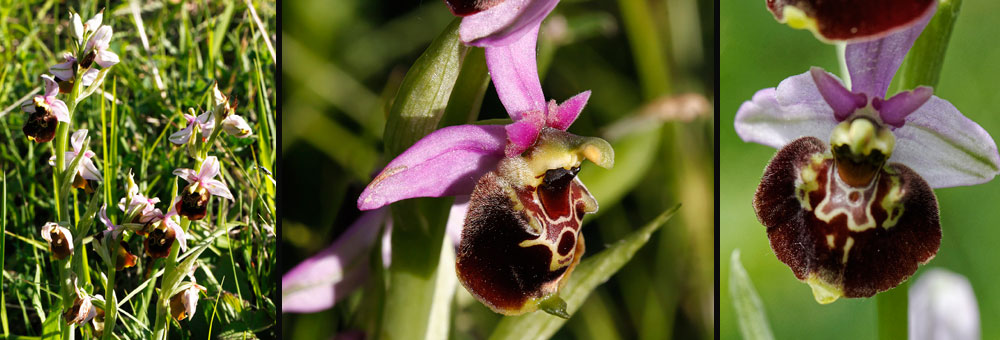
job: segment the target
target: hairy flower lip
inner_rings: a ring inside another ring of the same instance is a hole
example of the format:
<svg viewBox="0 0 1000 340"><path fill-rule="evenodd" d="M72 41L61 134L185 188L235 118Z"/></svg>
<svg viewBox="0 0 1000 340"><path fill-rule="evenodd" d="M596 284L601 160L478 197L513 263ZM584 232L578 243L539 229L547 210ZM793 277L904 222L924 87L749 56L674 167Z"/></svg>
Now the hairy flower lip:
<svg viewBox="0 0 1000 340"><path fill-rule="evenodd" d="M454 15L463 17L475 14L489 9L503 2L505 0L444 0L452 14Z"/></svg>
<svg viewBox="0 0 1000 340"><path fill-rule="evenodd" d="M835 41L856 42L878 39L908 28L921 19L934 14L937 0L908 0L886 1L850 0L830 1L808 0L767 0L767 7L777 21L799 29L810 29L819 40L826 42Z"/></svg>
<svg viewBox="0 0 1000 340"><path fill-rule="evenodd" d="M74 247L73 240L71 233L67 228L61 226L57 223L53 222L48 222L41 228L41 237L48 242L50 251L56 259L61 260L71 255Z"/></svg>
<svg viewBox="0 0 1000 340"><path fill-rule="evenodd" d="M927 183L905 165L891 163L880 169L872 184L866 188L848 188L839 183L834 163L825 143L814 137L802 137L780 149L766 168L753 202L757 217L766 228L770 244L779 260L788 265L798 279L811 285L818 303L830 303L840 297L869 297L896 286L915 272L919 264L924 264L934 257L940 245L941 231L936 198ZM865 192L864 196L857 197L863 204L857 205L841 199L854 196L843 194L852 191Z"/></svg>

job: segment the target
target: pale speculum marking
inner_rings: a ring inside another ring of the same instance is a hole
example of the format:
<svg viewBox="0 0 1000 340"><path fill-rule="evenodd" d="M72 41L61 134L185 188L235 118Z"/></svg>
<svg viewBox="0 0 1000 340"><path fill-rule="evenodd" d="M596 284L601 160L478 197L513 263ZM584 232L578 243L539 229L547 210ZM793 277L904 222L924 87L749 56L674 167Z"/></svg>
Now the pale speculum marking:
<svg viewBox="0 0 1000 340"><path fill-rule="evenodd" d="M866 187L853 187L843 181L837 173L835 161L827 170L827 179L824 198L816 207L815 216L822 221L829 223L838 215L845 215L847 219L847 226L850 231L858 232L877 227L877 222L872 214L872 205L877 193L877 185L881 174L877 173Z"/></svg>

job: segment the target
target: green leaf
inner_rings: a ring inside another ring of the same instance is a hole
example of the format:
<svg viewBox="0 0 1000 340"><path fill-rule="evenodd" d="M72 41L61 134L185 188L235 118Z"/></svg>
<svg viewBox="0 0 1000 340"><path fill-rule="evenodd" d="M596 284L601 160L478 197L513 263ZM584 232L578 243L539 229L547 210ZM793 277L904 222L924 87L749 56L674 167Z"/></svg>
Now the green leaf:
<svg viewBox="0 0 1000 340"><path fill-rule="evenodd" d="M454 277L454 274L442 274L442 247L448 213L452 200L445 198L417 198L394 203L391 208L394 223L392 233L392 264L387 272L388 282L379 337L393 339L446 338L450 318L441 314L449 312L454 285L449 289L442 275ZM409 70L401 85L388 117L384 137L387 157L395 157L419 139L435 130L443 114L460 71L462 58L468 48L461 44L458 35L459 19L455 19L431 44ZM454 259L444 265L453 268Z"/></svg>
<svg viewBox="0 0 1000 340"><path fill-rule="evenodd" d="M937 11L920 36L915 42L907 56L905 62L900 71L899 89L904 90L909 90L921 85L935 87L938 82L945 54L952 30L959 13L962 0L941 0L938 5Z"/></svg>
<svg viewBox="0 0 1000 340"><path fill-rule="evenodd" d="M625 237L600 253L582 260L570 277L565 287L560 291L559 296L563 298L567 305L566 311L571 315L579 308L594 289L599 285L605 282L630 260L635 253L648 241L652 233L657 230L677 212L679 205L665 211L648 224ZM551 337L567 320L559 317L536 311L525 315L504 317L489 338L494 340L531 338L542 339Z"/></svg>
<svg viewBox="0 0 1000 340"><path fill-rule="evenodd" d="M460 72L462 58L468 48L461 44L458 34L460 18L456 18L431 44L424 53L420 56L407 73L401 85L388 117L384 135L386 146L387 156L394 157L424 136L435 130L449 101L451 93Z"/></svg>
<svg viewBox="0 0 1000 340"><path fill-rule="evenodd" d="M489 84L490 78L485 59L484 48L472 48L464 58L461 70L440 123L440 127L467 124L475 120L479 113L483 99Z"/></svg>
<svg viewBox="0 0 1000 340"><path fill-rule="evenodd" d="M442 274L443 269L454 270L454 258L446 262L442 260L442 249L448 213L452 200L435 198L417 198L394 203L391 208L394 221L391 238L392 248L392 263L387 271L388 283L382 317L380 338L397 339L427 339L448 338L435 335L440 331L440 308L450 308L450 303L445 304L444 298L454 294L454 286L449 294L444 285L439 284L439 278L443 275L455 280L455 273ZM446 325L448 320L444 318Z"/></svg>
<svg viewBox="0 0 1000 340"><path fill-rule="evenodd" d="M768 324L762 302L739 258L739 250L735 249L731 256L729 287L729 292L732 297L739 325L740 331L744 339L773 339L774 337Z"/></svg>

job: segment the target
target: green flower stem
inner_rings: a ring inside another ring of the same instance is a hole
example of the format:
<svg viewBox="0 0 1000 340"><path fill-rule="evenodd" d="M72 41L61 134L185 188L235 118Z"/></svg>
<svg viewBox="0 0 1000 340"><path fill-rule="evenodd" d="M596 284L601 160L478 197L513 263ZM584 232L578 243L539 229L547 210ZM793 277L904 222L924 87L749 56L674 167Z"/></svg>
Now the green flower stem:
<svg viewBox="0 0 1000 340"><path fill-rule="evenodd" d="M920 36L915 42L899 72L898 90L907 90L922 86L936 86L938 82L948 41L959 11L961 0L942 0L938 6L937 12ZM876 297L878 312L878 330L880 339L907 339L907 316L908 288L908 281L891 290L880 294Z"/></svg>
<svg viewBox="0 0 1000 340"><path fill-rule="evenodd" d="M419 198L394 203L391 207L394 223L392 233L392 264L386 272L388 285L382 310L381 328L375 338L408 339L438 338L443 336L437 331L447 332L447 324L439 322L449 318L439 312L448 312L450 308L435 308L435 304L447 299L434 299L442 294L452 294L436 283L448 213L452 200L440 198ZM468 49L460 43L458 35L459 19L455 19L431 44L412 66L403 80L387 120L384 134L387 159L395 157L416 141L435 130L447 107Z"/></svg>
<svg viewBox="0 0 1000 340"><path fill-rule="evenodd" d="M117 268L117 262L119 243L112 240L110 250L111 263L108 267L108 275L105 287L105 319L103 335L103 340L110 340L114 338L113 334L117 316L117 299L114 290Z"/></svg>
<svg viewBox="0 0 1000 340"><path fill-rule="evenodd" d="M878 335L879 339L907 339L908 292L909 280L890 290L876 295L878 322Z"/></svg>
<svg viewBox="0 0 1000 340"><path fill-rule="evenodd" d="M915 42L899 72L899 84L901 90L908 90L921 85L934 87L938 83L945 54L952 30L960 10L962 0L942 0L939 4L936 14L928 24L922 34Z"/></svg>

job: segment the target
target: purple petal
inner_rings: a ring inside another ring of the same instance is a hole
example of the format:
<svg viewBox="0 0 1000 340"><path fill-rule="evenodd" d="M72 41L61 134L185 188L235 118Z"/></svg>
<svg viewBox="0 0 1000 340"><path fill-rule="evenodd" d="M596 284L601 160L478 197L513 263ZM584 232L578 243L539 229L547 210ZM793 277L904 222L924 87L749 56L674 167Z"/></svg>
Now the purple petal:
<svg viewBox="0 0 1000 340"><path fill-rule="evenodd" d="M218 160L216 156L207 156L201 166L197 175L197 178L200 180L211 179L215 177L219 174L220 170L220 166Z"/></svg>
<svg viewBox="0 0 1000 340"><path fill-rule="evenodd" d="M35 107L36 107L34 98L33 99L27 100L21 104L21 107L22 111L29 113L33 113L36 111ZM37 97L42 97L40 96L34 96Z"/></svg>
<svg viewBox="0 0 1000 340"><path fill-rule="evenodd" d="M834 115L838 121L842 121L847 118L857 109L867 105L867 99L865 95L853 93L844 87L839 80L832 75L817 67L812 67L810 71L816 86L819 92L833 111Z"/></svg>
<svg viewBox="0 0 1000 340"><path fill-rule="evenodd" d="M59 93L59 87L57 83L52 76L48 75L40 75L43 80L45 92L44 97L53 97Z"/></svg>
<svg viewBox="0 0 1000 340"><path fill-rule="evenodd" d="M101 50L95 58L95 62L103 68L109 67L119 63L119 57L114 53L108 50Z"/></svg>
<svg viewBox="0 0 1000 340"><path fill-rule="evenodd" d="M507 157L514 157L519 155L533 145L545 123L544 119L538 111L526 113L524 119L515 122L504 127L509 142L504 150Z"/></svg>
<svg viewBox="0 0 1000 340"><path fill-rule="evenodd" d="M103 224L109 229L114 229L115 226L111 221L106 212L106 203L105 206L104 204L99 212L99 217Z"/></svg>
<svg viewBox="0 0 1000 340"><path fill-rule="evenodd" d="M191 169L175 169L172 173L175 175L185 179L188 183L195 182L198 180L197 172Z"/></svg>
<svg viewBox="0 0 1000 340"><path fill-rule="evenodd" d="M84 74L82 77L81 85L85 87L90 85L96 80L99 73L98 69L93 68L89 68Z"/></svg>
<svg viewBox="0 0 1000 340"><path fill-rule="evenodd" d="M529 32L533 29L537 30L543 20L554 8L558 4L559 0L507 0L491 8L464 18L460 26L459 32L460 38L465 44L480 47L507 45L519 39L524 35L537 35L537 32Z"/></svg>
<svg viewBox="0 0 1000 340"><path fill-rule="evenodd" d="M87 129L80 129L73 133L71 137L71 145L74 151L78 153L82 148L87 135L88 131Z"/></svg>
<svg viewBox="0 0 1000 340"><path fill-rule="evenodd" d="M113 34L112 28L107 25L101 25L94 34L88 41L85 46L85 51L88 52L95 48L99 50L107 49L111 38Z"/></svg>
<svg viewBox="0 0 1000 340"><path fill-rule="evenodd" d="M830 134L837 123L832 111L817 89L811 74L809 72L790 77L781 82L777 88L769 88L758 91L751 100L743 103L736 114L735 127L738 134L743 140L779 148L792 141L804 136L811 136L829 141Z"/></svg>
<svg viewBox="0 0 1000 340"><path fill-rule="evenodd" d="M923 105L933 95L933 90L929 87L921 86L916 89L899 93L887 100L883 100L880 98L873 98L872 104L874 109L879 112L881 119L886 123L898 128L903 126L906 116L913 112Z"/></svg>
<svg viewBox="0 0 1000 340"><path fill-rule="evenodd" d="M79 173L84 179L98 181L102 181L102 177L101 174L94 164L91 159L85 158L80 161L79 166Z"/></svg>
<svg viewBox="0 0 1000 340"><path fill-rule="evenodd" d="M845 57L852 84L852 91L866 94L870 97L884 97L891 81L906 55L935 12L936 2L925 16L912 26L904 30L887 35L883 38L866 42L847 44L845 52Z"/></svg>
<svg viewBox="0 0 1000 340"><path fill-rule="evenodd" d="M515 121L520 120L524 112L536 110L544 111L546 106L537 71L535 53L537 34L537 27L512 44L499 47L486 47L485 52L487 66L498 95L511 118Z"/></svg>
<svg viewBox="0 0 1000 340"><path fill-rule="evenodd" d="M386 218L388 209L383 208L365 213L346 230L332 245L294 267L282 277L282 312L291 312L306 313L320 311L331 307L342 298L361 285L367 277L368 265L368 258L365 254L372 246L381 225Z"/></svg>
<svg viewBox="0 0 1000 340"><path fill-rule="evenodd" d="M964 116L948 101L932 96L925 104L905 118L905 125L893 131L896 137L895 149L889 161L902 163L913 169L933 188L937 188L981 184L989 181L1000 172L1000 155L993 139L982 127Z"/></svg>
<svg viewBox="0 0 1000 340"><path fill-rule="evenodd" d="M187 250L187 236L183 229L182 229L178 223L171 218L166 218L165 222L168 228L174 229L175 234L175 238L178 242L182 253Z"/></svg>
<svg viewBox="0 0 1000 340"><path fill-rule="evenodd" d="M56 99L52 96L45 100L47 101L52 111L53 115L55 115L58 121L66 123L70 123L69 113L67 105L62 100Z"/></svg>
<svg viewBox="0 0 1000 340"><path fill-rule="evenodd" d="M460 245L461 236L470 199L470 195L460 195L456 197L450 210L446 226L446 232L456 249Z"/></svg>
<svg viewBox="0 0 1000 340"><path fill-rule="evenodd" d="M73 67L73 60L69 60L49 67L49 71L56 77L62 80L67 80L72 79L74 75L72 67Z"/></svg>
<svg viewBox="0 0 1000 340"><path fill-rule="evenodd" d="M592 92L588 90L568 99L558 106L555 112L549 112L547 119L547 126L565 131L576 119L582 110L586 105Z"/></svg>
<svg viewBox="0 0 1000 340"><path fill-rule="evenodd" d="M234 197L233 196L224 182L218 180L212 179L202 179L202 186L204 187L213 195L221 197L234 201Z"/></svg>
<svg viewBox="0 0 1000 340"><path fill-rule="evenodd" d="M399 200L417 197L437 197L471 193L473 187L480 176L493 169L502 156L506 141L504 127L499 125L460 125L443 128L427 135L389 163L375 179L365 188L358 201L358 208L362 210L375 209Z"/></svg>
<svg viewBox="0 0 1000 340"><path fill-rule="evenodd" d="M186 127L170 135L168 138L172 143L179 145L185 144L190 140L190 136L192 132L194 125L188 124Z"/></svg>

